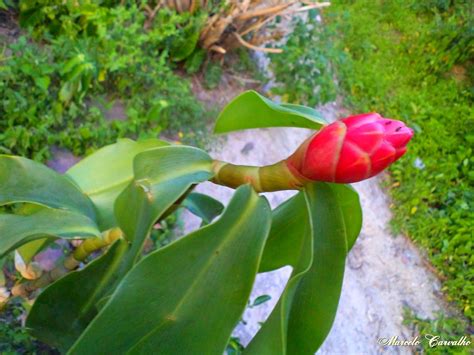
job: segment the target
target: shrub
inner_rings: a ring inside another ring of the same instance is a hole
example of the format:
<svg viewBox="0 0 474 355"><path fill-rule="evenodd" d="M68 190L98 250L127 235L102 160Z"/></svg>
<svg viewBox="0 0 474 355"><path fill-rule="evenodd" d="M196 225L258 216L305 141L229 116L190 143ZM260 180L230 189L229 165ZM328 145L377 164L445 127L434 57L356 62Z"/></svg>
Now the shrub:
<svg viewBox="0 0 474 355"><path fill-rule="evenodd" d="M178 129L183 126L192 128L198 125L204 114L202 107L193 97L188 81L173 73L172 56L175 52L174 43L183 35L180 26L190 21L189 16L174 14L168 11L161 11L155 18L156 25L149 32L143 29L145 15L135 6L117 6L95 14L92 20L96 24L94 36L72 31L66 32L58 37L50 37L49 32L44 34L49 43L42 45L29 42L24 36L9 47L10 54L0 64L0 94L4 99L0 107L0 115L7 118L0 123L0 147L3 151L28 156L41 161L49 156L49 145L57 145L71 149L76 154L84 154L121 136L141 137L146 136L155 136L163 129ZM125 120L105 120L105 111L117 101L124 106ZM67 16L62 14L61 21L66 21Z"/></svg>
<svg viewBox="0 0 474 355"><path fill-rule="evenodd" d="M293 22L294 28L284 45L279 46L284 52L272 56L272 67L278 86L272 89L272 93L282 95L285 101L299 102L313 106L331 101L336 98L336 87L334 79L333 63L344 60L344 53L333 47L330 39L334 33L323 27L318 19L316 11L310 11L307 19L298 18Z"/></svg>

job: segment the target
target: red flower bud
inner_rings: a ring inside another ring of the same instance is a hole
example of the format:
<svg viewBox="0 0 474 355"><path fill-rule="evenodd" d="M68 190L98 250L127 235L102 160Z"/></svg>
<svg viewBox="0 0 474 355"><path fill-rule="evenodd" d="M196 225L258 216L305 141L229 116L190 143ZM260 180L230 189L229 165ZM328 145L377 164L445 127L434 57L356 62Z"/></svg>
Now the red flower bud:
<svg viewBox="0 0 474 355"><path fill-rule="evenodd" d="M360 181L376 175L398 159L406 152L406 146L413 135L413 131L400 121L384 118L376 113L369 113L349 117L333 123L325 127L311 137L291 156L287 160L288 167L294 173L310 180L343 183L350 183Z"/></svg>

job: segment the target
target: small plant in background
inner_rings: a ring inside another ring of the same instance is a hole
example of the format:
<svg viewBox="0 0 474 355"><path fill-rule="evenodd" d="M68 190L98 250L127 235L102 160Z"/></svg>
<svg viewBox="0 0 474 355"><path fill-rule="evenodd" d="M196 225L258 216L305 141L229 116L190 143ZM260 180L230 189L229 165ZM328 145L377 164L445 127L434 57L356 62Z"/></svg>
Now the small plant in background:
<svg viewBox="0 0 474 355"><path fill-rule="evenodd" d="M206 67L204 73L204 86L208 89L214 89L218 86L221 79L222 73L222 67L218 63L210 62Z"/></svg>
<svg viewBox="0 0 474 355"><path fill-rule="evenodd" d="M308 107L286 104L278 105L250 90L237 97L220 114L215 129L217 133L261 127L290 126L320 129L288 158L273 165L261 167L235 165L212 159L205 151L187 146L173 145L157 139L123 140L98 150L61 175L32 160L12 155L0 155L0 204L14 207L0 215L0 257L14 250L22 256L22 277L3 291L15 297L36 298L26 320L26 326L34 336L61 351L73 354L98 353L150 352L157 348L163 353L189 353L222 354L225 350L239 352L242 346L231 335L247 304L256 274L291 265L293 271L277 305L245 351L249 353L313 353L321 346L333 323L341 290L346 256L361 230L362 213L357 193L345 183L365 179L381 171L402 156L413 132L400 121L385 119L376 114L354 116L328 125L316 111ZM186 208L203 220L200 228L164 246L156 243L157 249L143 256L152 230L161 228L166 218L180 207ZM51 269L35 269L35 273L25 273L35 256L48 249L57 238L67 241L74 246L59 258ZM236 189L233 197L226 207L211 197L191 191L198 183L209 181ZM278 190L298 190L297 194L272 211L265 197L257 193ZM268 301L268 296L263 295L253 300L252 307Z"/></svg>
<svg viewBox="0 0 474 355"><path fill-rule="evenodd" d="M417 351L429 354L450 354L465 353L466 349L453 347L445 348L434 348L430 346L429 341L432 336L439 336L439 339L450 339L457 340L467 336L469 333L468 323L458 317L448 317L441 313L437 314L435 319L424 319L417 316L411 308L405 306L404 313L404 324L410 327L414 336L419 336L420 340L420 345L416 348Z"/></svg>
<svg viewBox="0 0 474 355"><path fill-rule="evenodd" d="M17 302L13 302L2 315L0 322L0 352L3 354L9 354L28 353L30 354L37 353L42 350L44 351L49 349L38 342L31 336L21 323L22 316L24 315L24 308Z"/></svg>
<svg viewBox="0 0 474 355"><path fill-rule="evenodd" d="M294 102L314 106L335 100L336 96L335 72L333 66L337 62L344 61L344 53L333 46L330 38L336 33L322 24L316 10L311 10L306 18L298 18L294 20L292 33L288 37L283 45L278 46L284 52L272 56L272 67L278 86L272 89L272 93L282 96L283 101Z"/></svg>
<svg viewBox="0 0 474 355"><path fill-rule="evenodd" d="M197 130L206 123L193 118L204 116L203 109L191 93L188 81L174 74L172 68L172 60L181 54L174 46L185 33L180 30L180 26L187 26L194 21L187 15L179 15L163 10L155 17L156 27L146 32L143 28L145 16L136 6L127 7L119 6L110 9L106 8L86 20L94 22L95 31L65 31L58 37L49 38L47 34L55 22L37 22L49 27L38 29L49 42L44 45L31 44L24 36L8 47L0 64L0 94L3 98L0 108L0 115L7 118L0 123L0 149L5 152L24 155L41 161L49 157L49 146L54 145L71 149L75 154L82 155L124 136L135 137L155 136L162 130ZM56 21L63 24L71 14L62 14ZM87 8L80 7L74 10L88 12Z"/></svg>

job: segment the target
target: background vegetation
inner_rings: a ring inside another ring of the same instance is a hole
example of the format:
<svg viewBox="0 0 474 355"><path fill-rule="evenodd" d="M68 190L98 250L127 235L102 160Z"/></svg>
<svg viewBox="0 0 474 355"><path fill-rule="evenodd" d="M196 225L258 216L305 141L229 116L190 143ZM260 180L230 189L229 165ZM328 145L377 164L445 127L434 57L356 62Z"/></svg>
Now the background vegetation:
<svg viewBox="0 0 474 355"><path fill-rule="evenodd" d="M344 104L355 112L376 111L387 117L398 118L406 122L417 131L408 154L391 168L390 182L387 186L393 198L394 229L408 235L425 251L444 283L443 291L472 323L473 315L474 167L474 114L472 109L474 92L474 27L470 1L430 0L421 1L335 0L323 14L323 27L316 11L310 12L307 20L296 20L294 31L281 47L286 50L281 54L272 56L272 68L280 85L273 91L289 101L315 105L333 100L339 95L344 98ZM183 130L190 139L205 123L206 111L193 96L186 73L197 73L206 61L206 53L198 48L196 34L205 25L206 11L179 14L162 8L150 21L137 2L99 1L84 1L81 6L56 6L63 1L0 1L0 7L17 9L22 30L20 38L4 38L0 61L0 151L45 160L49 158L51 145L68 148L78 155L84 155L123 136L157 135L165 129L171 135ZM208 88L216 87L222 73L221 65L213 63L205 66L204 85ZM412 315L407 317L411 324L428 329L435 326ZM443 329L463 333L465 326L454 326L441 315ZM13 334L4 325L0 323L0 334Z"/></svg>
<svg viewBox="0 0 474 355"><path fill-rule="evenodd" d="M0 150L41 160L50 157L50 146L54 145L70 149L77 155L86 154L105 144L115 142L117 137L150 135L155 136L162 130L195 129L205 121L204 109L191 93L189 81L175 73L176 61L191 54L197 42L188 37L203 24L202 16L180 15L165 9L158 11L151 29L145 29L146 17L137 5L107 7L105 2L99 5L94 2L79 6L56 5L46 6L43 1L20 1L20 23L31 32L29 37L23 36L4 48L0 68L0 95L3 99L0 105L0 116L5 118L0 123ZM191 43L190 49L182 46L182 42Z"/></svg>
<svg viewBox="0 0 474 355"><path fill-rule="evenodd" d="M347 93L346 102L357 111L377 111L388 117L398 118L407 122L417 132L406 157L391 168L391 191L394 201L394 229L407 234L423 247L445 283L444 288L450 299L456 301L468 318L473 319L472 303L474 295L473 275L474 207L474 134L473 89L474 29L469 2L433 1L424 2L378 1L336 2L328 13L330 22L338 24L342 35L336 44L347 54L346 60L337 67L341 86Z"/></svg>

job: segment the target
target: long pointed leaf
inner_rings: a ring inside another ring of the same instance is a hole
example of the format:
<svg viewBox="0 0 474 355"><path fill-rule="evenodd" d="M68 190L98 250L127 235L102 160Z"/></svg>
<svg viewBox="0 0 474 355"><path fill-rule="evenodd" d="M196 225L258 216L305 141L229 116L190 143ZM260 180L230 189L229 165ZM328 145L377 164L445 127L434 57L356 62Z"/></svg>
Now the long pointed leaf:
<svg viewBox="0 0 474 355"><path fill-rule="evenodd" d="M310 216L310 221L313 233L313 243L314 247L313 262L311 267L301 280L295 293L289 318L288 333L288 345L287 349L289 354L302 353L300 354L313 353L322 345L332 326L336 313L341 291L345 265L345 259L347 255L349 245L348 241L349 229L344 218L344 212L333 185L325 183L317 183L306 186L305 191L305 196Z"/></svg>
<svg viewBox="0 0 474 355"><path fill-rule="evenodd" d="M101 149L87 157L72 167L67 171L67 175L73 179L81 189L92 201L96 208L99 226L103 230L110 229L118 224L115 220L113 208L114 202L120 193L123 191L133 178L133 160L137 154L149 149L169 145L165 142L157 139L149 139L135 142L129 139L119 139L116 144L109 145Z"/></svg>
<svg viewBox="0 0 474 355"><path fill-rule="evenodd" d="M305 191L290 199L274 211L273 216L272 229L264 253L261 266L262 270L271 270L284 265L291 265L294 269L289 281L279 301L268 319L246 349L245 354L271 355L278 354L313 354L321 345L329 332L335 317L341 289L347 251L354 243L361 227L361 210L357 194L352 188L343 185L316 183L306 187Z"/></svg>
<svg viewBox="0 0 474 355"><path fill-rule="evenodd" d="M258 333L245 350L243 354L258 355L269 355L286 354L289 313L291 309L294 295L297 290L300 280L311 267L313 255L313 239L304 193L298 193L274 210L272 216L272 227L264 251L260 268L260 272L276 269L285 265L291 265L293 269L291 276L276 306Z"/></svg>
<svg viewBox="0 0 474 355"><path fill-rule="evenodd" d="M254 91L246 91L235 98L223 109L218 118L215 127L215 133L224 133L239 130L255 128L272 127L297 127L315 129L319 129L326 122L317 111L311 108L298 105L284 104L279 105L261 95Z"/></svg>
<svg viewBox="0 0 474 355"><path fill-rule="evenodd" d="M212 177L212 160L207 153L196 148L181 146L169 146L146 151L137 155L134 161L134 179L118 198L115 205L115 212L116 218L125 234L126 238L132 242L132 246L123 263L123 272L128 271L138 258L143 244L155 221L194 184L207 180Z"/></svg>
<svg viewBox="0 0 474 355"><path fill-rule="evenodd" d="M36 300L29 314L26 326L31 329L32 334L39 339L64 351L70 348L98 312L96 304L112 285L117 281L114 277L114 270L118 267L120 259L128 248L128 244L123 240L117 240L104 255L93 261L83 269L79 271L72 272L52 284L43 291Z"/></svg>
<svg viewBox="0 0 474 355"><path fill-rule="evenodd" d="M0 214L0 257L12 250L32 240L43 238L46 236L62 238L70 238L99 236L100 232L94 222L84 215L64 210L44 208L38 212L27 216L23 216L8 214Z"/></svg>
<svg viewBox="0 0 474 355"><path fill-rule="evenodd" d="M41 164L25 158L13 156L0 155L0 205L21 202L29 202L43 205L48 207L66 209L84 214L90 218L95 220L95 214L93 204L72 181Z"/></svg>
<svg viewBox="0 0 474 355"><path fill-rule="evenodd" d="M125 277L111 298L71 350L71 354L136 353L184 354L222 354L234 327L240 318L248 299L257 270L263 247L270 225L270 210L266 200L254 193L248 185L238 189L226 210L219 220L147 256Z"/></svg>

